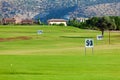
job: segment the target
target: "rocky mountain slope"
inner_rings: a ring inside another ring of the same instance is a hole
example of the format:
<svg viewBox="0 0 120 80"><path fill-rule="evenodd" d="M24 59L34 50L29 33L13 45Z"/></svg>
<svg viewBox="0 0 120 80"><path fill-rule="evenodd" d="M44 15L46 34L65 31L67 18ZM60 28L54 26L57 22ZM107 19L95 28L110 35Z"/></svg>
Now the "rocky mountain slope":
<svg viewBox="0 0 120 80"><path fill-rule="evenodd" d="M0 18L12 17L20 19L29 18L33 18L37 19L39 18L44 21L51 18L61 18L78 17L90 17L95 16L112 15L120 15L120 0L0 0Z"/></svg>

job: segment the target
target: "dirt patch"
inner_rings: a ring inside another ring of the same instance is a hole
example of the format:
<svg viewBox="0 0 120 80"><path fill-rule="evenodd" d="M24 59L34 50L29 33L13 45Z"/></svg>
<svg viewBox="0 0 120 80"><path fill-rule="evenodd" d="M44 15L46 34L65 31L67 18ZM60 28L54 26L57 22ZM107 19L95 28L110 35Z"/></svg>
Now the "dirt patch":
<svg viewBox="0 0 120 80"><path fill-rule="evenodd" d="M6 40L4 38L0 38L0 42L2 42Z"/></svg>
<svg viewBox="0 0 120 80"><path fill-rule="evenodd" d="M31 39L33 37L21 36L20 37L16 37L16 39L27 40Z"/></svg>
<svg viewBox="0 0 120 80"><path fill-rule="evenodd" d="M24 36L18 36L20 37L16 37L4 38L0 38L0 42L10 41L23 40L28 40L32 39L32 37Z"/></svg>

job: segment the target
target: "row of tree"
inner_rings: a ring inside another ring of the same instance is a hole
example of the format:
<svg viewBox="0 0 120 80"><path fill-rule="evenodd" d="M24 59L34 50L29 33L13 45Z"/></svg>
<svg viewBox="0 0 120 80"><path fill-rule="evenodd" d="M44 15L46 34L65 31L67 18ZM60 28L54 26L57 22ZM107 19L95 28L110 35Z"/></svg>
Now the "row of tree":
<svg viewBox="0 0 120 80"><path fill-rule="evenodd" d="M103 33L101 34L104 35L104 31L107 30L120 30L120 16L105 16L103 17L94 17L90 18L84 22L80 22L76 19L75 18L71 20L68 21L68 25L80 28L88 29L92 29L99 30Z"/></svg>

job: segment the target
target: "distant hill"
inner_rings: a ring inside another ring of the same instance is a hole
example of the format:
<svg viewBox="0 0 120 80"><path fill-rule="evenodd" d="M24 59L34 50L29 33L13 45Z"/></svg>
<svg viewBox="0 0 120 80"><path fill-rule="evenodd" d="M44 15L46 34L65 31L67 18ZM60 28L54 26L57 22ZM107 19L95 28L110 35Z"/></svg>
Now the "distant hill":
<svg viewBox="0 0 120 80"><path fill-rule="evenodd" d="M120 15L120 0L0 0L0 18L13 17L18 19L29 18L39 19L39 17L42 21L46 21L47 19L54 18L61 18L78 17L89 17L96 16L113 15Z"/></svg>
<svg viewBox="0 0 120 80"><path fill-rule="evenodd" d="M80 17L80 16L85 17L99 16L120 16L120 2L116 3L107 3L92 5L87 6L83 7L80 7L76 9L73 13L74 17L76 15Z"/></svg>

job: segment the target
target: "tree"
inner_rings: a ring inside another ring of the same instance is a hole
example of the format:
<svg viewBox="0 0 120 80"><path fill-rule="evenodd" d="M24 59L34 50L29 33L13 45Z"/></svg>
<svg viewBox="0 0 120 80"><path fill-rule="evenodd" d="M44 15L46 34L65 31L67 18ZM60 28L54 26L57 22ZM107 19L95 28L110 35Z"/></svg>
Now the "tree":
<svg viewBox="0 0 120 80"><path fill-rule="evenodd" d="M93 18L88 18L90 19L86 20L86 25L87 25L89 29L95 29L96 27L96 23L97 23L99 18L97 17L91 17Z"/></svg>
<svg viewBox="0 0 120 80"><path fill-rule="evenodd" d="M107 30L115 29L116 27L114 20L115 19L110 19L110 17L108 16L106 17L99 17L97 24L96 22L96 26L99 30L100 28L101 33L102 31L102 36L104 36L104 31Z"/></svg>
<svg viewBox="0 0 120 80"><path fill-rule="evenodd" d="M107 25L105 19L106 18L101 17L97 20L99 21L95 23L97 24L95 24L98 29L100 29L101 33L102 31L102 37L104 35L104 31L107 27Z"/></svg>
<svg viewBox="0 0 120 80"><path fill-rule="evenodd" d="M120 16L112 16L109 18L113 19L116 25L116 30L120 30Z"/></svg>
<svg viewBox="0 0 120 80"><path fill-rule="evenodd" d="M41 24L41 20L40 19L38 20L39 24Z"/></svg>
<svg viewBox="0 0 120 80"><path fill-rule="evenodd" d="M115 30L116 28L116 23L117 23L115 19L113 17L107 16L103 16L105 17L93 17L89 19L86 21L86 25L91 29L98 29L102 32L102 36L104 36L104 31L107 30Z"/></svg>
<svg viewBox="0 0 120 80"><path fill-rule="evenodd" d="M74 19L69 20L67 24L69 25L67 26L73 26L79 28L85 28L86 24L86 22L81 22L76 19L77 18L72 18Z"/></svg>

